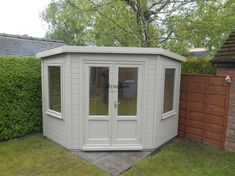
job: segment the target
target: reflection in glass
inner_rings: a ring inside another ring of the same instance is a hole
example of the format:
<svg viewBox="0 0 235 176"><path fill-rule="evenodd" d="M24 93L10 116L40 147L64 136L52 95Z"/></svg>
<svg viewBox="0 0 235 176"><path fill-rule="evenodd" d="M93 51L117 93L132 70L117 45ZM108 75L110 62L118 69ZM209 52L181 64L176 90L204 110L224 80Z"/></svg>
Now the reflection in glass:
<svg viewBox="0 0 235 176"><path fill-rule="evenodd" d="M60 66L48 66L48 75L49 93L49 109L59 112L61 112L61 80L60 75L61 77L60 70Z"/></svg>
<svg viewBox="0 0 235 176"><path fill-rule="evenodd" d="M90 67L90 72L89 91L89 115L108 115L108 95L109 75L109 68L107 67Z"/></svg>
<svg viewBox="0 0 235 176"><path fill-rule="evenodd" d="M129 115L136 115L137 113L137 90L138 72L138 68L119 68L118 81L118 99L119 103L118 108L118 115L120 116Z"/></svg>
<svg viewBox="0 0 235 176"><path fill-rule="evenodd" d="M174 89L175 73L175 69L173 68L168 68L166 69L165 70L165 78L164 95L164 104L163 113L165 113L173 110L174 94Z"/></svg>

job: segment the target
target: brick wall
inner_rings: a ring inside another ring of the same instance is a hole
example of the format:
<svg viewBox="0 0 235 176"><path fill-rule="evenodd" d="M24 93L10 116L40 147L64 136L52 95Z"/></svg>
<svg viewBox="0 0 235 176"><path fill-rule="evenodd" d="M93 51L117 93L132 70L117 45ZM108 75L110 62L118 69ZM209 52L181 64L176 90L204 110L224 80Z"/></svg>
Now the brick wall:
<svg viewBox="0 0 235 176"><path fill-rule="evenodd" d="M227 119L227 126L225 142L225 149L231 151L235 151L235 68L217 68L217 75L221 76L225 76L229 75L231 78L232 82L231 82L229 98L228 116Z"/></svg>

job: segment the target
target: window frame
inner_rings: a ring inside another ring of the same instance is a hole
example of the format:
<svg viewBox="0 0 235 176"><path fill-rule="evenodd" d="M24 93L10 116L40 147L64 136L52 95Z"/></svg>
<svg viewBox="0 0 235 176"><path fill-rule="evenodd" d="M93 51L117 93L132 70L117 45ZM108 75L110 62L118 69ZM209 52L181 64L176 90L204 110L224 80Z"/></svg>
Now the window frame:
<svg viewBox="0 0 235 176"><path fill-rule="evenodd" d="M46 99L47 103L46 114L52 117L58 118L59 119L63 119L63 64L61 63L49 63L47 64L46 65L47 73L46 77L47 75L47 85L46 89L47 89ZM50 99L49 92L50 94L49 80L50 82L49 77L49 67L51 67L52 66L56 66L60 67L60 88L61 98L60 96L61 100L60 99L61 103L61 112L60 112L50 109Z"/></svg>
<svg viewBox="0 0 235 176"><path fill-rule="evenodd" d="M163 91L162 96L162 100L161 115L161 119L163 120L173 116L176 114L176 92L177 94L176 90L177 78L176 76L178 72L177 68L178 68L177 66L173 65L163 65L163 72L162 70L163 75L162 90ZM166 69L173 69L175 70L174 75L174 79L173 96L173 106L172 110L169 111L164 113L164 102L165 86L165 77Z"/></svg>

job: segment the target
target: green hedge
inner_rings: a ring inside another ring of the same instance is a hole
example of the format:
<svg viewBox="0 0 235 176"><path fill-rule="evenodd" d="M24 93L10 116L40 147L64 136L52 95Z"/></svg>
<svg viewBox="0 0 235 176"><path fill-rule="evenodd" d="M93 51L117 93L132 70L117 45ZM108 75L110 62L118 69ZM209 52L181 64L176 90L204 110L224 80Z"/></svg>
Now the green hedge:
<svg viewBox="0 0 235 176"><path fill-rule="evenodd" d="M215 67L212 66L211 61L209 58L188 58L185 63L182 64L182 73L195 74L215 74L216 70Z"/></svg>
<svg viewBox="0 0 235 176"><path fill-rule="evenodd" d="M42 125L41 95L41 89L40 66L40 60L35 58L23 57L11 57L0 57L0 141L2 141L25 135L32 132L41 131Z"/></svg>

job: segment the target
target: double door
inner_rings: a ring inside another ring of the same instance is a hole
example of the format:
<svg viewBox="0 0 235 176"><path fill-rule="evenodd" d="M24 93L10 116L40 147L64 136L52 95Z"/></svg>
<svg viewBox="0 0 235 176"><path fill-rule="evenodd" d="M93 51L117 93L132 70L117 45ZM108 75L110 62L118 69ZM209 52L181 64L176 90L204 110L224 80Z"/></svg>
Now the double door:
<svg viewBox="0 0 235 176"><path fill-rule="evenodd" d="M85 63L85 103L84 109L85 111L84 122L85 126L84 130L85 136L84 141L83 150L141 150L141 144L141 94L142 90L141 86L142 76L142 64L109 62L109 63Z"/></svg>

